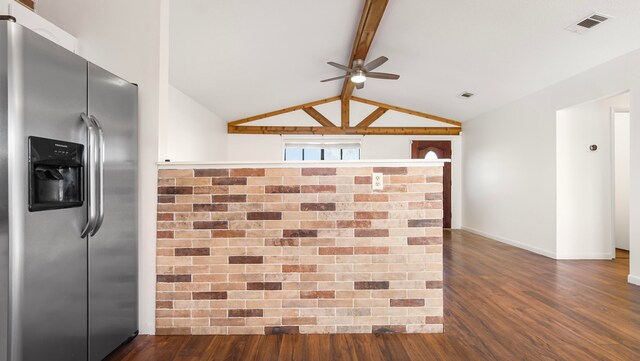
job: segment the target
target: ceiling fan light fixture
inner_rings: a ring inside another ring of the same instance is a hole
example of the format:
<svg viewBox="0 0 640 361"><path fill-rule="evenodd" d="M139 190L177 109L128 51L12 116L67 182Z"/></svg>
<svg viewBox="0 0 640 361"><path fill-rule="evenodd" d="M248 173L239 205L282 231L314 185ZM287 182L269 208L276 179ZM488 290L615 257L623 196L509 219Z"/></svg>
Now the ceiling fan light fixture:
<svg viewBox="0 0 640 361"><path fill-rule="evenodd" d="M361 70L359 70L353 73L350 78L352 82L358 84L363 83L366 81L366 77L363 71Z"/></svg>
<svg viewBox="0 0 640 361"><path fill-rule="evenodd" d="M372 70L377 68L386 62L389 58L382 56L365 65L363 60L361 59L354 60L352 68L333 62L328 62L327 64L339 69L345 71L344 75L326 79L320 81L325 82L344 79L349 79L354 84L356 89L362 89L366 80L369 78L380 79L395 80L399 79L400 76L396 74L377 72L373 72Z"/></svg>

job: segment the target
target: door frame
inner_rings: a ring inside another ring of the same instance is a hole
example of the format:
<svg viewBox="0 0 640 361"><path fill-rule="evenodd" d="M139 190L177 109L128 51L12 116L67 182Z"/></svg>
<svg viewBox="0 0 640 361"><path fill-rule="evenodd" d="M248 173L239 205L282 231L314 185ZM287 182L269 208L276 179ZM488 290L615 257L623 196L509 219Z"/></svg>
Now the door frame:
<svg viewBox="0 0 640 361"><path fill-rule="evenodd" d="M622 107L611 107L610 112L610 123L611 151L610 158L611 190L610 215L610 222L611 226L610 231L611 260L616 258L616 229L615 225L616 215L616 165L615 148L616 144L615 133L615 117L617 113L630 113L630 109Z"/></svg>
<svg viewBox="0 0 640 361"><path fill-rule="evenodd" d="M452 214L452 167L451 162L445 162L443 172L443 228L451 229L453 212ZM411 159L420 159L418 155L420 151L427 151L431 148L439 150L444 149L443 157L450 160L452 156L452 140L447 140L435 139L433 140L411 140ZM421 147L420 144L428 143L432 144Z"/></svg>

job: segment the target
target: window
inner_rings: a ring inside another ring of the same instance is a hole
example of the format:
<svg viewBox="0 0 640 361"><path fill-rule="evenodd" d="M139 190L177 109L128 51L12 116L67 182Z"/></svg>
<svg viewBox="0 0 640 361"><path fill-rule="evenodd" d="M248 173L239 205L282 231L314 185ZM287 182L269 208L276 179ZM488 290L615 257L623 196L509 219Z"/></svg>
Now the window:
<svg viewBox="0 0 640 361"><path fill-rule="evenodd" d="M309 161L330 160L360 160L360 149L326 148L321 149L311 148L299 148L287 147L285 150L285 161L300 161L304 160Z"/></svg>
<svg viewBox="0 0 640 361"><path fill-rule="evenodd" d="M325 160L329 161L352 160L360 160L360 139L310 139L288 138L284 140L284 161L320 161Z"/></svg>
<svg viewBox="0 0 640 361"><path fill-rule="evenodd" d="M437 154L433 151L429 151L425 156L424 160L438 160L438 158Z"/></svg>

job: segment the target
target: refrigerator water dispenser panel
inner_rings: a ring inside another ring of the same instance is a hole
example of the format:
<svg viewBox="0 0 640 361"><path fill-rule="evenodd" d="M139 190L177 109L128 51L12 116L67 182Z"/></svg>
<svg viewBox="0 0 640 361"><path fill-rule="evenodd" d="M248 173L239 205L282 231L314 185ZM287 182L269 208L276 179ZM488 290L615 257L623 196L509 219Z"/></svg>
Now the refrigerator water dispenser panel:
<svg viewBox="0 0 640 361"><path fill-rule="evenodd" d="M28 140L29 144L29 212L77 207L83 206L83 156L84 146L80 144L31 136Z"/></svg>

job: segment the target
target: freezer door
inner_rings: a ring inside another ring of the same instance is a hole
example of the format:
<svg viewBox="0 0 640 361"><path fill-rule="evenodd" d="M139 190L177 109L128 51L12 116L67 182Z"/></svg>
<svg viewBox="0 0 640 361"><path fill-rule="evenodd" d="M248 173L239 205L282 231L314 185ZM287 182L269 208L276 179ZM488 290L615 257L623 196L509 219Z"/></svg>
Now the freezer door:
<svg viewBox="0 0 640 361"><path fill-rule="evenodd" d="M104 135L104 155L102 184L103 194L102 201L98 208L103 208L103 218L98 231L89 239L89 348L90 360L95 361L101 360L137 331L137 151L137 87L92 64L89 64L89 101L89 113L101 127Z"/></svg>
<svg viewBox="0 0 640 361"><path fill-rule="evenodd" d="M87 239L80 236L87 219L86 203L79 207L32 212L28 208L28 137L33 136L83 144L86 150L87 132L80 115L87 110L87 61L15 23L6 23L8 32L8 91L9 216L11 264L11 359L24 361L57 360L62 361L87 360Z"/></svg>

